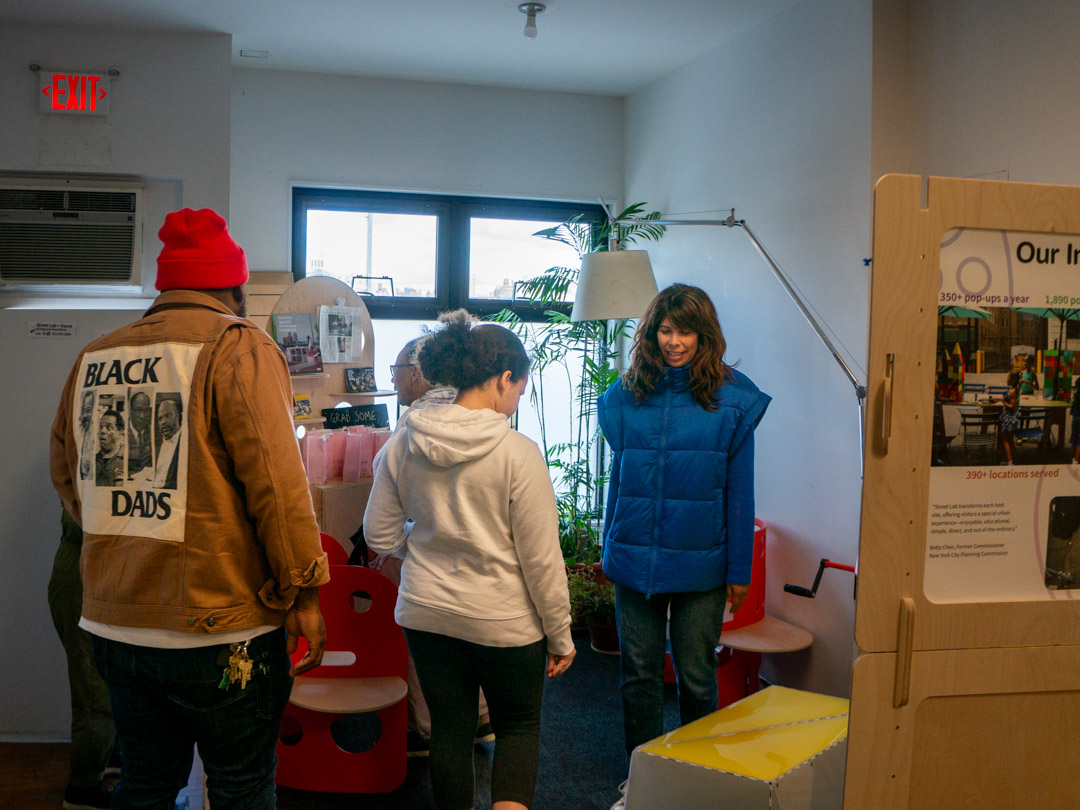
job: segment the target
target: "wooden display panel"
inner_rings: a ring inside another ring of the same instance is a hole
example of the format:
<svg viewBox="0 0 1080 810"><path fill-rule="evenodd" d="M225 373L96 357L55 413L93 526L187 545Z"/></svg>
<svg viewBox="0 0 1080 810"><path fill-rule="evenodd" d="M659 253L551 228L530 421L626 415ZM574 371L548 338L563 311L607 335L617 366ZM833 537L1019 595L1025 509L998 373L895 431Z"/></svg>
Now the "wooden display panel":
<svg viewBox="0 0 1080 810"><path fill-rule="evenodd" d="M893 706L893 680L897 655L878 653L862 655L854 665L844 805L848 810L957 810L1014 810L1025 807L1053 808L1080 807L1080 784L1074 774L1080 743L1075 727L1080 714L1080 646L926 651L911 656L911 689L904 707Z"/></svg>
<svg viewBox="0 0 1080 810"><path fill-rule="evenodd" d="M941 244L956 229L1046 234L1080 234L1080 188L938 178L927 180L925 209L919 176L887 175L875 188L866 450L860 540L856 640L861 652L854 669L844 808L1080 807L1077 791L1069 784L1067 764L1080 755L1080 737L1069 731L1080 722L1080 591L1060 591L1060 598L1002 599L989 592L975 599L931 601L926 590L939 292L942 288ZM1080 296L1080 267L1074 289Z"/></svg>
<svg viewBox="0 0 1080 810"><path fill-rule="evenodd" d="M296 281L281 294L271 313L316 313L319 306L346 306L360 309L363 313L361 326L363 338L360 366L374 366L374 337L371 321L361 297L342 282L334 278L314 276ZM332 536L348 551L351 547L349 539L361 525L372 483L371 477L354 482L344 482L339 478L329 480L324 484L310 485L313 504L320 530ZM346 393L344 370L348 364L324 362L324 373L292 376L293 394L306 394L310 397L313 413L318 416L323 408L332 408L344 400L354 405L374 403L377 398L370 394L359 395ZM322 427L321 417L295 420L311 428ZM382 397L394 392L378 392Z"/></svg>
<svg viewBox="0 0 1080 810"><path fill-rule="evenodd" d="M361 362L354 365L372 367L374 363L374 337L372 324L361 296L348 287L345 283L332 277L314 276L296 281L281 294L274 306L271 314L298 313L317 313L319 307L341 305L362 310L362 339ZM355 395L346 393L344 368L349 364L324 362L323 374L293 375L293 394L306 394L310 397L313 414L319 415L322 409L335 407L339 402L347 401L351 404L370 404L376 400L372 395Z"/></svg>
<svg viewBox="0 0 1080 810"><path fill-rule="evenodd" d="M937 178L928 179L927 209L921 208L921 180L918 176L888 175L879 180L875 192L868 415L862 509L856 639L862 651L896 651L899 608L904 596L913 599L913 650L1080 643L1080 599L1034 602L987 601L936 605L923 596L932 429L940 242L944 233L956 227L1054 233L1080 233L1080 188ZM888 356L892 355L891 433L886 443L882 438ZM1076 287L1080 294L1080 267Z"/></svg>

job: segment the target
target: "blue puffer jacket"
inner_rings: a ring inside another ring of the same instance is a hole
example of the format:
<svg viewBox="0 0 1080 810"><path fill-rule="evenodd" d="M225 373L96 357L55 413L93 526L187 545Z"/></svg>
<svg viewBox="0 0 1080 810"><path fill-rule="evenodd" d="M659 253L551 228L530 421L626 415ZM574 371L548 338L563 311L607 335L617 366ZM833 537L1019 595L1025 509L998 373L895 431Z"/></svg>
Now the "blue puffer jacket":
<svg viewBox="0 0 1080 810"><path fill-rule="evenodd" d="M614 455L604 533L603 570L612 581L645 594L705 591L731 583L749 584L751 571L754 523L753 459L753 432L771 400L744 375L733 369L716 395L717 411L707 411L694 401L688 389L689 367L667 368L653 395L640 405L619 379L598 400L599 424Z"/></svg>

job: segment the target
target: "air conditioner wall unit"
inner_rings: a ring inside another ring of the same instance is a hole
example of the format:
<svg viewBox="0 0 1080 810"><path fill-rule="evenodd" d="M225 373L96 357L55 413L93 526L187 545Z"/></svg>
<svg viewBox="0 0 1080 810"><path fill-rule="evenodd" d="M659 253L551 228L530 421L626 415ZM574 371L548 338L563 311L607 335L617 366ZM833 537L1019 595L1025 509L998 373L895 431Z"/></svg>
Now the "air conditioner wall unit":
<svg viewBox="0 0 1080 810"><path fill-rule="evenodd" d="M117 182L76 179L41 178L19 179L0 177L0 284L13 286L34 285L107 285L140 286L142 241L141 182L128 180Z"/></svg>

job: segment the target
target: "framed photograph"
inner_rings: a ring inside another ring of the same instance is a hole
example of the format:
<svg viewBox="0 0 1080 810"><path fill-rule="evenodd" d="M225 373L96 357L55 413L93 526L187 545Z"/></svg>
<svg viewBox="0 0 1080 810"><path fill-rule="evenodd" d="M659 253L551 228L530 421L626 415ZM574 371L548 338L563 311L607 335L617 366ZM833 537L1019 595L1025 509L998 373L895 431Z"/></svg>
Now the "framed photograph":
<svg viewBox="0 0 1080 810"><path fill-rule="evenodd" d="M345 382L347 392L356 394L376 392L377 388L375 380L374 368L370 367L353 367L345 369Z"/></svg>
<svg viewBox="0 0 1080 810"><path fill-rule="evenodd" d="M271 319L276 343L285 355L290 375L314 374L323 372L322 356L318 337L317 320L315 314L296 313L271 315Z"/></svg>
<svg viewBox="0 0 1080 810"><path fill-rule="evenodd" d="M293 418L309 418L313 416L312 408L309 395L305 394L299 394L293 396Z"/></svg>

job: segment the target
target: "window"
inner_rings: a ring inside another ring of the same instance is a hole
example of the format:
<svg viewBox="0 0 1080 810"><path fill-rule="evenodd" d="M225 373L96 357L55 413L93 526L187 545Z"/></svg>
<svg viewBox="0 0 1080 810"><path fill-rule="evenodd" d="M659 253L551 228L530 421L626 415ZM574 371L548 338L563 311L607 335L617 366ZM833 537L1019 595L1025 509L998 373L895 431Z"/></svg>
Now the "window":
<svg viewBox="0 0 1080 810"><path fill-rule="evenodd" d="M576 215L599 226L606 216L599 205L417 194L401 194L295 187L293 191L293 274L296 280L312 274L336 277L363 295L375 329L375 368L377 387L390 390L389 368L404 344L434 325L438 312L462 307L483 318L503 309L512 309L525 321L545 321L545 307L515 302L515 283L537 276L551 266L577 266L581 260L570 246L533 236L537 231L559 224ZM548 444L573 439L577 370L552 367L541 376L534 374L518 415L518 430L544 446L537 409L544 407ZM575 291L570 290L562 308L568 315ZM396 422L394 400L389 401L392 423Z"/></svg>
<svg viewBox="0 0 1080 810"><path fill-rule="evenodd" d="M575 251L564 244L538 238L532 234L580 214L586 221L601 223L605 214L600 206L538 201L356 191L297 187L293 189L293 274L296 279L315 274L336 277L363 295L373 319L430 320L443 310L464 308L481 317L506 308L514 309L524 320L543 320L544 307L516 301L516 283L536 276L551 266L574 266L580 261ZM563 308L569 312L574 293L571 289Z"/></svg>

